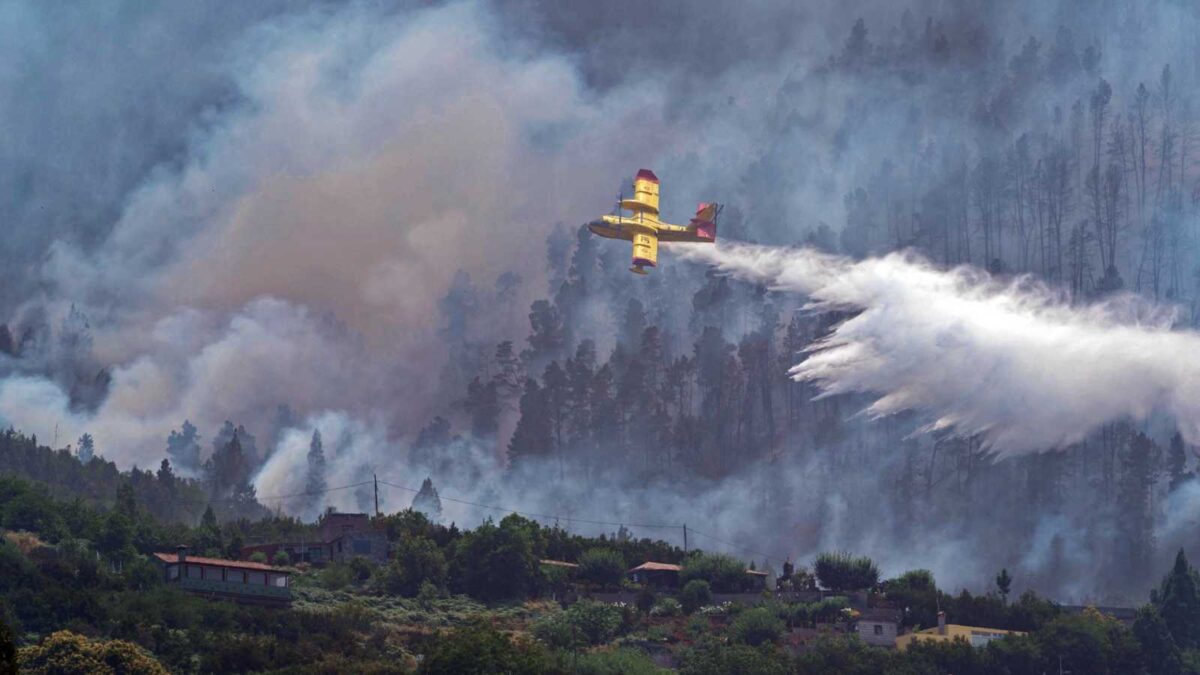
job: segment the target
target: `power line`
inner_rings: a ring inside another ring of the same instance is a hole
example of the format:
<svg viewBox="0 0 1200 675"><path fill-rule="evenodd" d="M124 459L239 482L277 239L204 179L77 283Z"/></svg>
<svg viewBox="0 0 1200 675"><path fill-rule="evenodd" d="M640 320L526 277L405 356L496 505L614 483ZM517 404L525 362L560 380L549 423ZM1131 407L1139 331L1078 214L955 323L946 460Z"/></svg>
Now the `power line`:
<svg viewBox="0 0 1200 675"><path fill-rule="evenodd" d="M260 501L281 500L298 497L313 496L325 493L340 490L349 489L371 484L371 481L365 481L356 484L327 488L325 489L285 495L267 496L268 497L259 496L255 497Z"/></svg>
<svg viewBox="0 0 1200 675"><path fill-rule="evenodd" d="M709 534L690 528L691 532L702 536L737 550L763 557L766 561L770 562L771 558L763 553L755 551L721 539Z"/></svg>

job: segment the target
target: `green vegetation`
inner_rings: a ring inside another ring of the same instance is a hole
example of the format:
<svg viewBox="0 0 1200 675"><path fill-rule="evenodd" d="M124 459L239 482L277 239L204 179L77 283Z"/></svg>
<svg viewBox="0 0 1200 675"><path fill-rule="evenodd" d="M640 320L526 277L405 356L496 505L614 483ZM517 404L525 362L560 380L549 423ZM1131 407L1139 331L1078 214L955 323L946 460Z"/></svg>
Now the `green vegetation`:
<svg viewBox="0 0 1200 675"><path fill-rule="evenodd" d="M658 673L657 658L683 673L928 674L1030 675L1062 669L1078 673L1160 675L1200 674L1200 576L1182 552L1130 627L1094 610L1072 615L1030 592L1007 599L1008 573L997 574L995 592L983 595L943 593L930 572L918 569L880 582L874 562L840 553L819 557L814 568L823 587L873 590L875 600L905 608L904 623L911 628L934 625L939 607L957 623L1026 632L976 648L964 643L916 643L903 652L875 648L844 632L852 613L848 597L830 596L805 602L761 598L755 607L713 602L713 591L745 590L751 582L741 560L697 551L688 557L660 542L581 537L514 515L466 531L438 524L411 510L379 517L392 543L393 560L379 567L360 557L320 568L294 567L293 602L289 608L270 608L199 599L161 582L161 569L146 555L181 543L222 556L238 555L241 542L307 527L285 518L220 522L213 508L202 509L195 526L161 520L146 507L127 474L114 474L111 500L62 499L44 485L9 476L0 480L0 673L33 672L223 673L227 672ZM661 551L683 561L683 586L676 593L629 587L622 571L637 551ZM624 587L628 604L579 599L562 608L549 593L577 593ZM822 635L793 653L795 631L815 629ZM578 574L538 563L543 557L578 563ZM794 585L803 573L793 572L784 581Z"/></svg>
<svg viewBox="0 0 1200 675"><path fill-rule="evenodd" d="M619 584L626 570L626 562L619 552L608 548L593 548L584 552L579 559L579 575L580 579L605 587L613 587Z"/></svg>
<svg viewBox="0 0 1200 675"><path fill-rule="evenodd" d="M817 557L814 567L817 578L824 588L835 591L845 591L871 589L879 582L879 570L872 560L865 557L856 557L844 552L824 553Z"/></svg>
<svg viewBox="0 0 1200 675"><path fill-rule="evenodd" d="M746 564L728 555L696 553L687 558L682 564L681 580L685 583L694 580L702 580L708 583L713 591L724 593L734 593L749 589L752 581L746 573Z"/></svg>
<svg viewBox="0 0 1200 675"><path fill-rule="evenodd" d="M739 613L732 623L729 636L736 642L753 646L757 646L767 643L772 643L779 639L785 627L785 623L768 608L764 607L756 607Z"/></svg>
<svg viewBox="0 0 1200 675"><path fill-rule="evenodd" d="M39 644L22 648L18 656L18 663L21 672L33 675L57 675L61 673L119 673L131 675L167 675L168 671L152 656L136 645L122 640L94 641L68 631L61 631L52 634Z"/></svg>
<svg viewBox="0 0 1200 675"><path fill-rule="evenodd" d="M679 594L679 600L684 611L689 614L695 611L701 607L711 602L711 592L709 582L703 579L693 579L684 584Z"/></svg>

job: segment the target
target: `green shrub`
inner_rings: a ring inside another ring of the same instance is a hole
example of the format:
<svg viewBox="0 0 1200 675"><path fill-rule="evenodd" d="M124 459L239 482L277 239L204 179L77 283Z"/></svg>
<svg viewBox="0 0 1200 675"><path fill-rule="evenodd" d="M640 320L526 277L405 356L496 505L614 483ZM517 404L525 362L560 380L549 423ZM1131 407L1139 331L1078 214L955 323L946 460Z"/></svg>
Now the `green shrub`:
<svg viewBox="0 0 1200 675"><path fill-rule="evenodd" d="M848 599L843 596L833 596L809 605L812 621L822 623L829 623L837 621L841 618L842 611L850 606Z"/></svg>
<svg viewBox="0 0 1200 675"><path fill-rule="evenodd" d="M567 619L565 612L554 612L541 617L532 625L531 630L534 636L543 643L553 649L567 651L572 650L581 645L581 640L575 629Z"/></svg>
<svg viewBox="0 0 1200 675"><path fill-rule="evenodd" d="M39 644L19 649L18 662L22 673L51 675L56 673L111 672L145 675L166 675L168 671L151 655L142 648L129 642L118 640L109 641L91 640L69 631L60 631L52 634Z"/></svg>
<svg viewBox="0 0 1200 675"><path fill-rule="evenodd" d="M609 604L587 600L580 600L574 604L565 612L567 621L588 644L597 645L606 643L613 639L621 629L624 622L621 608Z"/></svg>
<svg viewBox="0 0 1200 675"><path fill-rule="evenodd" d="M682 563L681 579L685 584L691 580L700 579L708 582L711 588L716 592L733 593L742 591L749 587L751 580L746 573L746 566L740 561L730 556L721 554L693 554Z"/></svg>
<svg viewBox="0 0 1200 675"><path fill-rule="evenodd" d="M440 595L438 587L428 579L422 582L417 594L416 598L421 607L427 610L431 608L434 602Z"/></svg>
<svg viewBox="0 0 1200 675"><path fill-rule="evenodd" d="M318 584L322 587L328 590L341 590L350 585L354 578L353 571L345 563L334 563L329 565L320 572L318 578Z"/></svg>
<svg viewBox="0 0 1200 675"><path fill-rule="evenodd" d="M606 548L593 548L584 552L579 559L579 577L583 580L606 587L612 587L619 584L624 575L626 567L624 559L619 552Z"/></svg>
<svg viewBox="0 0 1200 675"><path fill-rule="evenodd" d="M571 650L584 645L600 645L611 641L621 630L625 623L621 607L589 600L580 600L563 612L554 612L539 619L532 627L533 634L546 645L558 650Z"/></svg>
<svg viewBox="0 0 1200 675"><path fill-rule="evenodd" d="M446 581L447 567L445 556L433 541L423 537L416 537L400 542L397 547L394 560L386 566L376 571L378 586L388 593L411 597L417 594L424 582L428 582L438 587L444 586Z"/></svg>
<svg viewBox="0 0 1200 675"><path fill-rule="evenodd" d="M506 517L497 525L488 520L470 532L465 533L454 544L450 558L450 578L455 581L456 589L486 602L525 597L541 583L540 565L533 553L533 537L537 524L514 514Z"/></svg>
<svg viewBox="0 0 1200 675"><path fill-rule="evenodd" d="M816 575L822 586L833 591L858 590L872 588L879 583L879 569L868 557L855 557L845 552L836 553L823 553L818 556L814 565Z"/></svg>
<svg viewBox="0 0 1200 675"><path fill-rule="evenodd" d="M678 595L681 604L684 611L689 614L696 611L700 607L711 603L712 596L709 583L701 579L693 579L685 584Z"/></svg>
<svg viewBox="0 0 1200 675"><path fill-rule="evenodd" d="M741 612L734 620L730 628L730 635L734 641L752 646L756 646L768 642L774 642L779 639L785 627L784 622L770 609L762 607L758 607Z"/></svg>
<svg viewBox="0 0 1200 675"><path fill-rule="evenodd" d="M667 597L660 600L653 606L649 613L654 616L671 617L680 616L683 612L682 605L677 599Z"/></svg>
<svg viewBox="0 0 1200 675"><path fill-rule="evenodd" d="M710 621L704 615L693 615L688 619L684 629L686 634L694 640L698 639L708 633L711 627Z"/></svg>
<svg viewBox="0 0 1200 675"><path fill-rule="evenodd" d="M278 550L272 558L272 563L277 566L286 566L290 564L290 556L285 550Z"/></svg>
<svg viewBox="0 0 1200 675"><path fill-rule="evenodd" d="M739 644L725 645L710 637L702 641L694 647L681 651L679 672L683 675L724 675L732 673L743 675L786 675L791 672L788 657L773 645L765 644L757 648ZM835 666L823 670L810 672L829 673L843 673L844 671Z"/></svg>
<svg viewBox="0 0 1200 675"><path fill-rule="evenodd" d="M572 671L577 675L656 675L670 672L657 667L645 653L637 650L625 648L608 651L598 651L580 655L573 665Z"/></svg>
<svg viewBox="0 0 1200 675"><path fill-rule="evenodd" d="M656 597L654 592L648 588L644 588L638 592L636 600L636 605L639 611L646 613L650 612L656 604Z"/></svg>
<svg viewBox="0 0 1200 675"><path fill-rule="evenodd" d="M267 564L269 561L267 556L265 552L260 551L256 551L250 555L248 561L263 564Z"/></svg>
<svg viewBox="0 0 1200 675"><path fill-rule="evenodd" d="M489 675L493 673L519 673L535 675L554 671L548 654L542 646L527 641L511 640L493 627L483 622L476 623L438 636L429 646L417 672L426 675Z"/></svg>

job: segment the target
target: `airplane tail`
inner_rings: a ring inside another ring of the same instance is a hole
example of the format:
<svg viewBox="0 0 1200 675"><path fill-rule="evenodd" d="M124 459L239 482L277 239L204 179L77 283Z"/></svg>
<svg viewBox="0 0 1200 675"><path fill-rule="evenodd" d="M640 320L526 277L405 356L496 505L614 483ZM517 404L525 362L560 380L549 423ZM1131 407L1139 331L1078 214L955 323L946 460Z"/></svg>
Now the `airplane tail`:
<svg viewBox="0 0 1200 675"><path fill-rule="evenodd" d="M723 207L721 204L713 203L699 203L695 216L691 220L690 225L699 239L711 241L715 241L717 226L716 221Z"/></svg>

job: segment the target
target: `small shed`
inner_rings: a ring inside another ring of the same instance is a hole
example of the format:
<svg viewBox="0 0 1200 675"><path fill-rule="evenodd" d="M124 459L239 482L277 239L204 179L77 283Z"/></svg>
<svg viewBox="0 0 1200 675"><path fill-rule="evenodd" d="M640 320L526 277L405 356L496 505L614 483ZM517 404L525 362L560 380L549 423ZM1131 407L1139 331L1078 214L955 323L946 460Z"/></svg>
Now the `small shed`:
<svg viewBox="0 0 1200 675"><path fill-rule="evenodd" d="M900 635L903 618L903 614L899 609L883 608L870 608L862 611L856 621L856 631L864 642L877 646L886 647L894 647L896 638Z"/></svg>
<svg viewBox="0 0 1200 675"><path fill-rule="evenodd" d="M681 569L680 565L647 561L642 564L627 571L628 578L635 583L643 584L655 588L678 588Z"/></svg>

